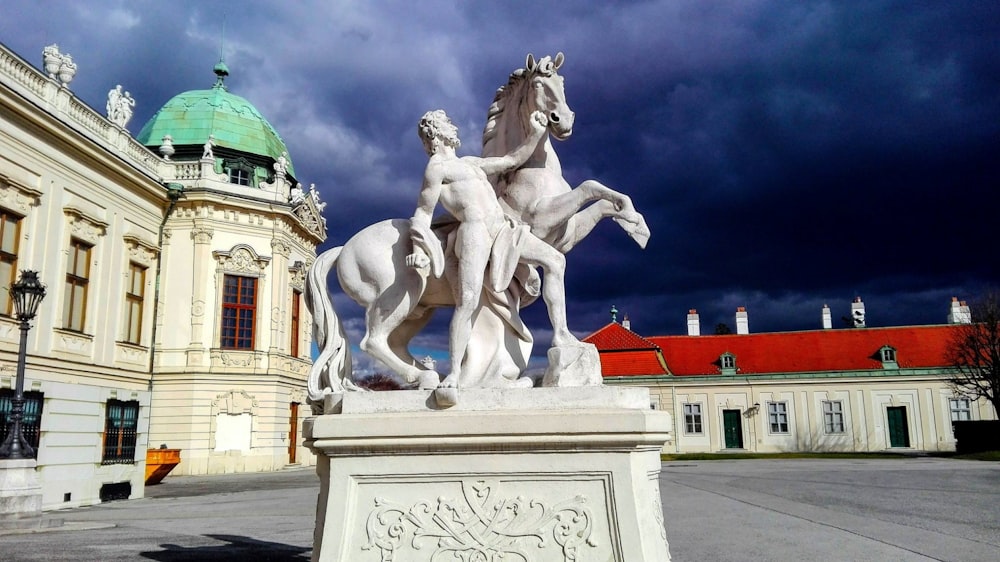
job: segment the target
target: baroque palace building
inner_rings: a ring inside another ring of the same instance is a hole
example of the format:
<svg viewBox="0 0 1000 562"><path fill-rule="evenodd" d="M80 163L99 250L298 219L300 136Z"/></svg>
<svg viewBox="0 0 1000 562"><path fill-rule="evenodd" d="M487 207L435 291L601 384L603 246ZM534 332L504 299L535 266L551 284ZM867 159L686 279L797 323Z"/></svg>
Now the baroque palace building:
<svg viewBox="0 0 1000 562"><path fill-rule="evenodd" d="M750 334L748 312L742 307L736 311L736 334L702 335L698 312L688 311L688 335L642 337L629 329L629 321L612 322L584 339L598 347L606 385L638 385L650 387L653 408L669 410L674 418L674 441L665 452L685 453L738 451L755 452L830 452L955 451L952 421L996 419L991 403L962 395L948 384L947 348L958 324L971 322L969 307L954 298L945 325L865 328L864 304L859 297L852 305L853 327L833 330L828 306L822 309L822 330Z"/></svg>
<svg viewBox="0 0 1000 562"><path fill-rule="evenodd" d="M311 345L311 320L302 301L305 274L327 232L317 192L303 192L283 140L251 103L227 90L225 64L216 64L214 85L206 67L206 89L183 92L166 102L133 139L126 127L134 101L119 89L110 92L105 115L75 97L69 85L78 69L55 45L45 48L42 71L0 44L0 423L5 433L16 369L19 332L6 291L19 270L37 270L48 289L27 342L26 433L37 449L37 469L45 510L93 504L105 499L143 496L147 449L180 449L181 460L173 474L266 471L315 462L299 438L300 421L310 413L304 404Z"/></svg>

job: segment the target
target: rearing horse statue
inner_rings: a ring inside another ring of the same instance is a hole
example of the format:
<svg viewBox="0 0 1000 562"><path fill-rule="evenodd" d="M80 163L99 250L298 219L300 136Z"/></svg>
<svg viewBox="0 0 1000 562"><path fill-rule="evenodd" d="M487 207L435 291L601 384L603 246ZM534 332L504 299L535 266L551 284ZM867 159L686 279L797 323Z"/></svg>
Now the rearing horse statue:
<svg viewBox="0 0 1000 562"><path fill-rule="evenodd" d="M491 179L498 196L511 215L529 225L533 233L563 253L567 253L594 228L602 218L611 217L644 249L650 233L643 217L635 210L629 197L607 187L595 180L586 180L573 190L563 177L561 165L550 141L546 140L525 164L513 173ZM552 106L564 108L561 112L553 111L548 114L551 136L561 141L571 137L575 115L566 104L562 77L557 74L565 59L560 52L554 60L546 57L536 61L532 55L528 54L525 68L514 71L506 85L499 88L489 110L483 136L483 157L500 156L523 141L527 133L528 116L537 108ZM584 209L586 204L597 201Z"/></svg>
<svg viewBox="0 0 1000 562"><path fill-rule="evenodd" d="M306 304L313 316L313 336L321 351L308 377L309 400L315 407L321 404L325 394L359 389L352 380L350 351L342 325L333 308L327 286L328 276L335 268L342 290L366 309L366 334L360 345L366 353L385 364L412 386L435 388L440 375L421 364L408 351L409 341L426 325L435 307L454 306L448 266L440 277L406 265L406 256L412 251L409 220L395 219L376 223L355 234L344 245L322 252L308 272L305 296ZM574 189L563 179L560 163L547 137L523 167L503 177L490 178L507 213L531 227L532 233L566 254L605 217L611 217L643 248L650 234L642 215L635 211L630 198L590 179ZM505 155L525 139L531 114L539 110L548 117L548 134L562 141L571 136L574 116L566 102L562 78L557 72L565 60L560 52L555 58L545 57L537 61L529 54L525 67L512 73L507 84L499 89L490 109L483 139L483 156ZM532 344L531 335L520 320L519 309L535 300L537 288L523 278L515 278L505 292L497 293L484 287L481 307L474 324L468 359L478 363L462 369L478 378L459 382L462 387L525 386L518 379L526 367ZM433 229L441 248L446 248L451 225L445 223ZM443 260L454 263L455 255L445 254Z"/></svg>

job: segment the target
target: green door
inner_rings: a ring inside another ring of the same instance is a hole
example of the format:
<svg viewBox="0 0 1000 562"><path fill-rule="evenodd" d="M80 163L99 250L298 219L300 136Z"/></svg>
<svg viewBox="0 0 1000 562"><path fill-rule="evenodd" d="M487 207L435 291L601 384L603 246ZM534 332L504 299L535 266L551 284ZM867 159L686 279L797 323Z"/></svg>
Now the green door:
<svg viewBox="0 0 1000 562"><path fill-rule="evenodd" d="M908 425L907 423L906 408L902 406L900 407L887 407L887 414L890 447L909 447Z"/></svg>
<svg viewBox="0 0 1000 562"><path fill-rule="evenodd" d="M741 415L740 410L723 410L724 431L725 445L726 449L739 449L743 448L741 420Z"/></svg>

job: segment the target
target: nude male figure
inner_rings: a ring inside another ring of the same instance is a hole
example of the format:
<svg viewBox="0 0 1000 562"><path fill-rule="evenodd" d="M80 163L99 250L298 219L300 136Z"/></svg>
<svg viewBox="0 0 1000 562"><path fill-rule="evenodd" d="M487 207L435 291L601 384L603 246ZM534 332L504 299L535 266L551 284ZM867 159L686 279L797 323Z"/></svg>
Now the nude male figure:
<svg viewBox="0 0 1000 562"><path fill-rule="evenodd" d="M441 383L441 387L457 387L472 328L472 318L478 306L491 253L504 252L518 252L517 262L540 266L545 274L542 292L554 331L552 345L557 347L579 343L567 327L564 284L565 258L560 252L530 233L527 226L517 225L505 215L487 176L512 171L523 165L539 145L546 132L547 118L540 112L535 112L530 120L532 129L528 137L517 149L502 157L481 158L470 156L459 158L455 153L460 143L456 128L444 112L438 110L425 113L418 126L418 133L430 158L426 168L417 208L411 222L417 230L429 228L433 212L438 202L460 222L453 247L458 262L457 279L450 279L456 303L449 334L449 347L452 371ZM430 260L415 242L413 253L406 258L408 266L420 268L429 266ZM504 236L504 229L517 231L515 237ZM494 248L499 244L509 244L510 248ZM509 279L499 281L505 286ZM491 287L496 291L502 287Z"/></svg>

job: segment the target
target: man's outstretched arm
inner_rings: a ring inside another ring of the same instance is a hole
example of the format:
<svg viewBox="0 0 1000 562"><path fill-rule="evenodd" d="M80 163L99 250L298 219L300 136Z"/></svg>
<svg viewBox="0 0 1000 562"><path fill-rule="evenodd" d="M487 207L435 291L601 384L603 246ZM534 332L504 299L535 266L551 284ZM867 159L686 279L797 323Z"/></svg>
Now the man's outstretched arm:
<svg viewBox="0 0 1000 562"><path fill-rule="evenodd" d="M529 119L531 129L527 138L515 149L506 155L501 157L476 158L473 163L479 167L488 175L499 174L515 170L524 164L532 154L544 137L547 130L548 120L542 112L536 110Z"/></svg>

